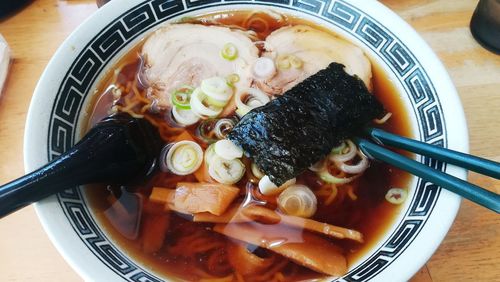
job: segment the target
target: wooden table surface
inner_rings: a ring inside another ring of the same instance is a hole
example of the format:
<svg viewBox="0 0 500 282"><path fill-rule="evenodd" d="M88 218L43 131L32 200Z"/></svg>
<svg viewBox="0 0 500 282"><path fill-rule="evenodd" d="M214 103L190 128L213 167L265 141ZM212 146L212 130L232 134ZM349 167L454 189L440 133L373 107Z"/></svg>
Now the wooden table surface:
<svg viewBox="0 0 500 282"><path fill-rule="evenodd" d="M457 88L464 106L470 132L470 150L472 154L500 161L500 57L481 48L471 37L468 26L473 11L478 1L470 0L442 1L422 0L386 0L382 2L412 25L437 54L444 64ZM96 10L95 0L36 0L22 11L0 22L0 32L6 39L13 50L13 61L4 93L0 101L0 184L23 175L23 134L26 115L33 90L44 68L59 45L81 22ZM464 200L456 220L447 236L437 251L428 262L411 281L500 281L500 216ZM48 239L41 226L32 207L28 207L0 220L0 281L77 281L82 280L67 264ZM494 180L471 173L468 180L500 193L500 181Z"/></svg>

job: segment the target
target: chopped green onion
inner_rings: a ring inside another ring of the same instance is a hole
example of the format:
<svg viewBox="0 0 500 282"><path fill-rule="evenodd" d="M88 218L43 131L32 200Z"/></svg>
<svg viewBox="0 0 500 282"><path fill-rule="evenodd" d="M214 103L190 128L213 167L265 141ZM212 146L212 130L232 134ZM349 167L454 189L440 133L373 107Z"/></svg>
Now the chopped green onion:
<svg viewBox="0 0 500 282"><path fill-rule="evenodd" d="M325 182L332 184L345 184L350 182L354 180L357 176L357 175L351 177L345 178L339 178L332 175L328 170L329 169L324 169L318 173L318 176Z"/></svg>
<svg viewBox="0 0 500 282"><path fill-rule="evenodd" d="M202 80L200 88L207 96L213 99L223 102L227 102L231 98L233 94L233 90L227 83L226 79L216 76Z"/></svg>
<svg viewBox="0 0 500 282"><path fill-rule="evenodd" d="M266 80L272 78L276 73L276 68L275 63L271 58L267 57L259 57L255 62L253 68L253 73L256 78L260 80Z"/></svg>
<svg viewBox="0 0 500 282"><path fill-rule="evenodd" d="M262 171L258 168L256 164L252 162L251 167L251 171L254 177L255 176L258 180L259 178L259 180L265 176L263 172L262 174Z"/></svg>
<svg viewBox="0 0 500 282"><path fill-rule="evenodd" d="M279 187L274 184L267 175L264 175L259 181L258 186L260 193L267 196L268 195L275 195L280 193L288 187L296 183L296 178L293 178L287 181L280 186Z"/></svg>
<svg viewBox="0 0 500 282"><path fill-rule="evenodd" d="M227 60L231 61L237 58L238 56L238 50L236 46L232 43L226 43L220 53L223 58Z"/></svg>
<svg viewBox="0 0 500 282"><path fill-rule="evenodd" d="M243 156L243 151L240 147L236 146L233 142L227 139L223 139L216 142L214 148L217 155L226 160L231 160L235 159L240 158Z"/></svg>
<svg viewBox="0 0 500 282"><path fill-rule="evenodd" d="M235 101L237 108L236 113L241 117L248 113L252 109L267 104L270 100L269 96L260 90L256 88L249 88L243 91L238 91L236 94ZM245 97L244 94L248 94Z"/></svg>
<svg viewBox="0 0 500 282"><path fill-rule="evenodd" d="M340 145L336 147L331 150L331 154L341 154L347 146L346 142L344 140Z"/></svg>
<svg viewBox="0 0 500 282"><path fill-rule="evenodd" d="M328 156L331 161L336 163L343 162L347 162L353 159L356 155L358 151L358 149L354 143L350 140L348 139L344 141L348 147L348 149L344 148L338 148L338 150L334 149Z"/></svg>
<svg viewBox="0 0 500 282"><path fill-rule="evenodd" d="M201 117L214 117L221 113L222 111L222 107L208 107L203 103L207 97L206 98L205 94L200 88L196 88L193 92L191 96L190 102L191 110L196 114Z"/></svg>
<svg viewBox="0 0 500 282"><path fill-rule="evenodd" d="M229 75L226 78L227 84L232 87L234 86L234 84L240 81L240 78L238 74L234 73Z"/></svg>
<svg viewBox="0 0 500 282"><path fill-rule="evenodd" d="M192 141L181 141L174 144L170 149L167 154L166 159L166 163L169 170L173 173L177 175L187 175L192 173L196 171L201 165L203 158L203 152L200 146L196 143Z"/></svg>
<svg viewBox="0 0 500 282"><path fill-rule="evenodd" d="M291 65L287 55L283 55L285 56L280 56L277 58L277 62L276 64L278 68L278 69L282 70L289 69Z"/></svg>
<svg viewBox="0 0 500 282"><path fill-rule="evenodd" d="M317 200L316 196L312 190L308 187L304 185L294 184L289 187L282 192L279 196L277 200L278 206L281 211L286 214L296 216L307 218L313 216L317 210Z"/></svg>
<svg viewBox="0 0 500 282"><path fill-rule="evenodd" d="M247 107L245 108L237 108L237 110L235 111L238 116L241 117L242 117L248 113L251 109Z"/></svg>
<svg viewBox="0 0 500 282"><path fill-rule="evenodd" d="M230 185L235 183L239 181L243 176L245 171L245 167L242 162L238 159L226 160L215 154L215 155L211 157L208 163L208 171L210 176L215 180L220 183Z"/></svg>
<svg viewBox="0 0 500 282"><path fill-rule="evenodd" d="M216 99L213 98L208 96L207 98L206 96L205 102L210 105L216 107L223 108L227 103L227 101L223 101Z"/></svg>
<svg viewBox="0 0 500 282"><path fill-rule="evenodd" d="M236 123L236 120L233 118L222 118L220 119L207 119L202 121L197 127L195 131L196 136L207 144L211 144L220 140L225 139L228 133L232 130Z"/></svg>
<svg viewBox="0 0 500 282"><path fill-rule="evenodd" d="M314 172L319 172L325 169L327 164L326 159L323 159L310 166L309 169L310 170Z"/></svg>
<svg viewBox="0 0 500 282"><path fill-rule="evenodd" d="M200 122L195 131L196 137L197 137L204 142L208 144L210 144L214 143L220 139L212 133L215 124L217 120L215 119L207 119Z"/></svg>
<svg viewBox="0 0 500 282"><path fill-rule="evenodd" d="M363 154L360 151L356 154L359 156L359 160L357 163L353 164L348 164L344 162L336 162L335 165L342 171L349 174L360 174L364 172L369 166L369 162L367 157Z"/></svg>
<svg viewBox="0 0 500 282"><path fill-rule="evenodd" d="M288 54L286 55L280 55L277 59L277 67L282 70L288 69L291 67L296 68L294 69L299 69L303 67L303 61L295 55Z"/></svg>
<svg viewBox="0 0 500 282"><path fill-rule="evenodd" d="M178 109L188 110L191 108L190 103L190 98L194 88L190 86L182 86L182 87L174 91L171 96L171 100L175 107L180 108Z"/></svg>
<svg viewBox="0 0 500 282"><path fill-rule="evenodd" d="M213 129L216 136L221 139L225 139L228 134L234 127L236 123L235 120L227 118L222 118L215 123L214 129Z"/></svg>
<svg viewBox="0 0 500 282"><path fill-rule="evenodd" d="M208 165L211 161L214 156L216 156L214 146L215 148L215 143L211 143L205 151L204 158L206 164Z"/></svg>
<svg viewBox="0 0 500 282"><path fill-rule="evenodd" d="M298 56L290 55L289 59L291 66L297 69L298 69L302 68L303 64L303 62L300 58L296 57Z"/></svg>
<svg viewBox="0 0 500 282"><path fill-rule="evenodd" d="M389 189L385 196L385 199L392 204L398 205L403 203L406 199L408 195L407 191L403 189L399 188L393 188Z"/></svg>
<svg viewBox="0 0 500 282"><path fill-rule="evenodd" d="M200 120L200 117L190 110L179 109L178 107L173 107L171 112L174 118L177 123L183 126L189 126L194 124Z"/></svg>

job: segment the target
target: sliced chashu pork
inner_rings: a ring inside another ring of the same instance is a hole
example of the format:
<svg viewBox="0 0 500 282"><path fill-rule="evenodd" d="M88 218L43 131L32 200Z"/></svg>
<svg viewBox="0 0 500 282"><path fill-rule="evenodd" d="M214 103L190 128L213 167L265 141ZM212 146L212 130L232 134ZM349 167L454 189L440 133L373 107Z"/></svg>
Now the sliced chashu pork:
<svg viewBox="0 0 500 282"><path fill-rule="evenodd" d="M371 90L371 64L360 48L340 38L334 36L326 32L304 25L298 25L280 28L269 35L266 39L264 57L269 57L276 61L281 56L293 55L300 59L304 64L299 68L290 67L286 69L282 69L278 68L276 75L268 79L257 81L257 86L269 94L281 94L288 90L306 78L322 69L326 68L331 62L336 62L345 65L346 72L352 75L356 75L365 82L369 90Z"/></svg>
<svg viewBox="0 0 500 282"><path fill-rule="evenodd" d="M158 30L147 39L142 49L142 55L145 60L145 67L144 74L148 84L151 97L158 100L158 105L163 109L170 106L170 94L184 85L198 87L203 79L218 76L225 77L231 74L239 74L239 82L235 83L236 89L244 89L250 86L252 82L251 68L260 53L248 36L240 31L218 26L206 26L194 24L173 24L165 26ZM220 53L226 43L233 43L239 52L237 58L231 61L224 59Z"/></svg>

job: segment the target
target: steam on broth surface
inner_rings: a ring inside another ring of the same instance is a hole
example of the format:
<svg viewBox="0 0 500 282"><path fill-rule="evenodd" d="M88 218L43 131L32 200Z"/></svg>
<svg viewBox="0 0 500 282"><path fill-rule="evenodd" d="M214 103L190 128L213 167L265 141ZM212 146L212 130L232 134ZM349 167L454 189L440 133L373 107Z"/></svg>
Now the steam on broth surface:
<svg viewBox="0 0 500 282"><path fill-rule="evenodd" d="M87 192L92 207L101 224L122 249L154 271L169 277L191 281L223 278L227 281L291 281L341 275L378 240L395 218L400 206L386 201L385 196L392 187L406 188L410 178L407 174L381 163L371 162L360 169L359 165L366 161L348 139L336 148L325 160L277 188L251 159L243 156L225 137L238 120L250 110L268 102L332 62L344 63L346 73L358 76L392 115L381 127L397 134L410 135L409 122L400 98L386 75L356 47L317 25L302 19L261 11L228 11L183 20L183 24L172 24L160 29L128 53L101 82L89 118L89 127L107 115L117 112L127 112L139 118L147 119L156 126L167 145L160 156L161 169L146 184L135 187L121 187L97 185ZM192 99L197 99L201 102L194 105Z"/></svg>

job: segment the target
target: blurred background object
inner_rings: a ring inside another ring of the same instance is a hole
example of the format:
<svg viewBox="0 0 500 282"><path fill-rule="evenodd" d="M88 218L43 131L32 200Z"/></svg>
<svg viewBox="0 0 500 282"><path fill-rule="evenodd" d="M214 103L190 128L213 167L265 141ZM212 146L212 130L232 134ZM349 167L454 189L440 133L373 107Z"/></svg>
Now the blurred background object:
<svg viewBox="0 0 500 282"><path fill-rule="evenodd" d="M470 23L471 32L475 39L485 48L497 54L500 54L500 0L480 0L475 10Z"/></svg>
<svg viewBox="0 0 500 282"><path fill-rule="evenodd" d="M33 1L31 0L0 0L0 19L5 17L18 10L26 5L31 2Z"/></svg>
<svg viewBox="0 0 500 282"><path fill-rule="evenodd" d="M0 33L0 96L1 96L4 84L6 80L7 75L10 62L10 51L6 41L5 40Z"/></svg>

